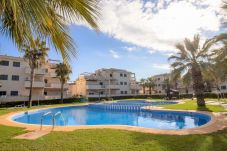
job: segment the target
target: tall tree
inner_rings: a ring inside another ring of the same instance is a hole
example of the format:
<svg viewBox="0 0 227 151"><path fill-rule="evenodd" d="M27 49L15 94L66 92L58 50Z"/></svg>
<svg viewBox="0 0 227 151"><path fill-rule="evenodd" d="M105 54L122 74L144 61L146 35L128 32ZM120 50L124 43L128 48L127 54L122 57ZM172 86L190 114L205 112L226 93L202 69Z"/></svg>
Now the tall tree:
<svg viewBox="0 0 227 151"><path fill-rule="evenodd" d="M167 79L169 78L165 79L163 83L162 88L165 89L166 95L168 99L171 99L170 92L171 94L171 84L169 79Z"/></svg>
<svg viewBox="0 0 227 151"><path fill-rule="evenodd" d="M98 30L97 20L99 15L99 11L98 0L35 0L0 0L0 34L4 35L10 38L21 50L21 48L25 42L29 42L32 37L41 37L46 40L53 44L57 51L58 51L62 54L63 58L68 59L72 56L76 56L76 53L73 40L68 33L69 29L69 24L73 22L84 22L94 29Z"/></svg>
<svg viewBox="0 0 227 151"><path fill-rule="evenodd" d="M188 38L185 39L183 44L180 43L176 45L177 50L178 48L178 53L169 57L169 60L174 60L172 64L171 65L173 69L172 74L174 79L181 77L186 80L187 79L191 78L192 79L194 92L197 99L197 105L200 106L205 106L204 95L204 85L202 72L203 68L207 68L210 63L209 54L212 48L216 41L217 40L213 39L206 40L204 44L200 48L200 37L199 35L195 35L193 40L187 39Z"/></svg>
<svg viewBox="0 0 227 151"><path fill-rule="evenodd" d="M30 67L30 83L29 100L28 107L30 108L32 105L32 97L33 85L34 79L35 69L39 68L40 66L46 62L47 51L50 49L46 47L46 42L42 41L41 41L38 39L35 40L33 40L29 43L24 45L22 49L24 53L24 58L28 63Z"/></svg>
<svg viewBox="0 0 227 151"><path fill-rule="evenodd" d="M152 94L152 90L155 86L155 84L154 80L150 77L151 78L147 78L146 81L146 85L149 89L149 94L151 95Z"/></svg>
<svg viewBox="0 0 227 151"><path fill-rule="evenodd" d="M146 79L142 79L144 78L140 79L140 83L139 81L140 86L142 86L143 90L143 94L145 94L146 89L145 91L146 87Z"/></svg>
<svg viewBox="0 0 227 151"><path fill-rule="evenodd" d="M64 88L64 84L69 80L69 76L71 72L72 73L71 69L69 65L65 63L59 63L58 65L57 63L56 71L55 69L56 74L59 79L61 83L61 103L63 103L63 98Z"/></svg>

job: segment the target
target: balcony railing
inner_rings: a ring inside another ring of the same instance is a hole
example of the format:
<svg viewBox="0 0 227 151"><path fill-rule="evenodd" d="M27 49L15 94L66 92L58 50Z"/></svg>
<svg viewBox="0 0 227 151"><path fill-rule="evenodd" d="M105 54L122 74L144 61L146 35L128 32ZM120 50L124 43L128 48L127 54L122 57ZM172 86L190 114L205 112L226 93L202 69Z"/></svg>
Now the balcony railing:
<svg viewBox="0 0 227 151"><path fill-rule="evenodd" d="M107 85L106 88L109 89L120 89L119 86L120 85Z"/></svg>
<svg viewBox="0 0 227 151"><path fill-rule="evenodd" d="M34 81L33 84L33 88L44 88L45 84L43 81ZM25 86L27 88L31 87L30 86L30 81L25 81L24 87Z"/></svg>
<svg viewBox="0 0 227 151"><path fill-rule="evenodd" d="M105 89L105 86L103 85L87 85L86 88L89 89Z"/></svg>
<svg viewBox="0 0 227 151"><path fill-rule="evenodd" d="M45 75L46 74L46 70L44 69L35 69L34 73L40 75ZM31 73L31 69L29 68L25 68L25 72L26 74L30 74Z"/></svg>
<svg viewBox="0 0 227 151"><path fill-rule="evenodd" d="M45 86L45 88L47 88L60 89L61 88L61 84L59 83L46 83ZM64 89L68 89L68 84L64 84Z"/></svg>
<svg viewBox="0 0 227 151"><path fill-rule="evenodd" d="M131 86L130 84L130 89L137 89L138 90L142 88L138 85L136 84L134 85L133 83Z"/></svg>

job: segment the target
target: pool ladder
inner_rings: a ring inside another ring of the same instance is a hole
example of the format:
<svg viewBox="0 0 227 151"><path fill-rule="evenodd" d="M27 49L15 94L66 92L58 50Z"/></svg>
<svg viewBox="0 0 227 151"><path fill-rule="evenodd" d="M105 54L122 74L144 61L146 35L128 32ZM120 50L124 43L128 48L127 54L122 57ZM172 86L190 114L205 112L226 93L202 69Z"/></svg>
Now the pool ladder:
<svg viewBox="0 0 227 151"><path fill-rule="evenodd" d="M65 126L65 120L62 114L62 112L58 111L60 112L56 112L54 115L50 110L50 112L44 113L41 118L40 129L41 130L43 126L43 121L46 116L51 115L52 117L52 122L53 130L55 125L55 119L56 121L55 117L59 115L60 115L64 123Z"/></svg>

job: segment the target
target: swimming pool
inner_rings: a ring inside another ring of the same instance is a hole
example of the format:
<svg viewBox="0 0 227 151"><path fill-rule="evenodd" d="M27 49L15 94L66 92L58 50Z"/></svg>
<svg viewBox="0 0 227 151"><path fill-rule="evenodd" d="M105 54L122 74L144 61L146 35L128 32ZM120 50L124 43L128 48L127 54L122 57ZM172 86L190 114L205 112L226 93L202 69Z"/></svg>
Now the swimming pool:
<svg viewBox="0 0 227 151"><path fill-rule="evenodd" d="M55 117L55 125L59 126L63 126L65 125L69 126L88 125L122 125L135 126L147 128L170 129L177 130L175 129L180 129L195 128L203 125L207 123L211 120L210 116L205 114L194 112L169 111L161 110L148 110L140 108L140 110L136 110L128 108L128 110L123 108L118 109L112 108L103 108L103 109L92 107L88 105L83 106L77 106L63 107L44 109L31 111L16 115L12 117L12 120L22 123L31 124L35 124L40 125L41 119L43 114L50 112L54 114L60 111L64 118L61 117L60 114ZM52 118L51 114L43 118L43 125L52 125Z"/></svg>

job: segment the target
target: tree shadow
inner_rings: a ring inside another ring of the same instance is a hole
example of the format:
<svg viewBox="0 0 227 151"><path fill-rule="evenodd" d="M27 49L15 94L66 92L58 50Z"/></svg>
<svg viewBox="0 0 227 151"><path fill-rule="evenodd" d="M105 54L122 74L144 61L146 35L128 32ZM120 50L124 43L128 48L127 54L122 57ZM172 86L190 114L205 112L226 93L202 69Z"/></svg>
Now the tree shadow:
<svg viewBox="0 0 227 151"><path fill-rule="evenodd" d="M197 106L197 110L200 111L204 111L213 112L213 111L206 107L207 106L201 107Z"/></svg>
<svg viewBox="0 0 227 151"><path fill-rule="evenodd" d="M222 151L226 150L227 144L227 128L223 130L210 134L184 135L176 135L152 134L134 133L130 133L133 138L133 142L136 145L140 145L142 146L146 144L152 144L148 150L153 151L153 150L157 150L180 151L184 150L185 151L195 151L199 150L214 151Z"/></svg>

